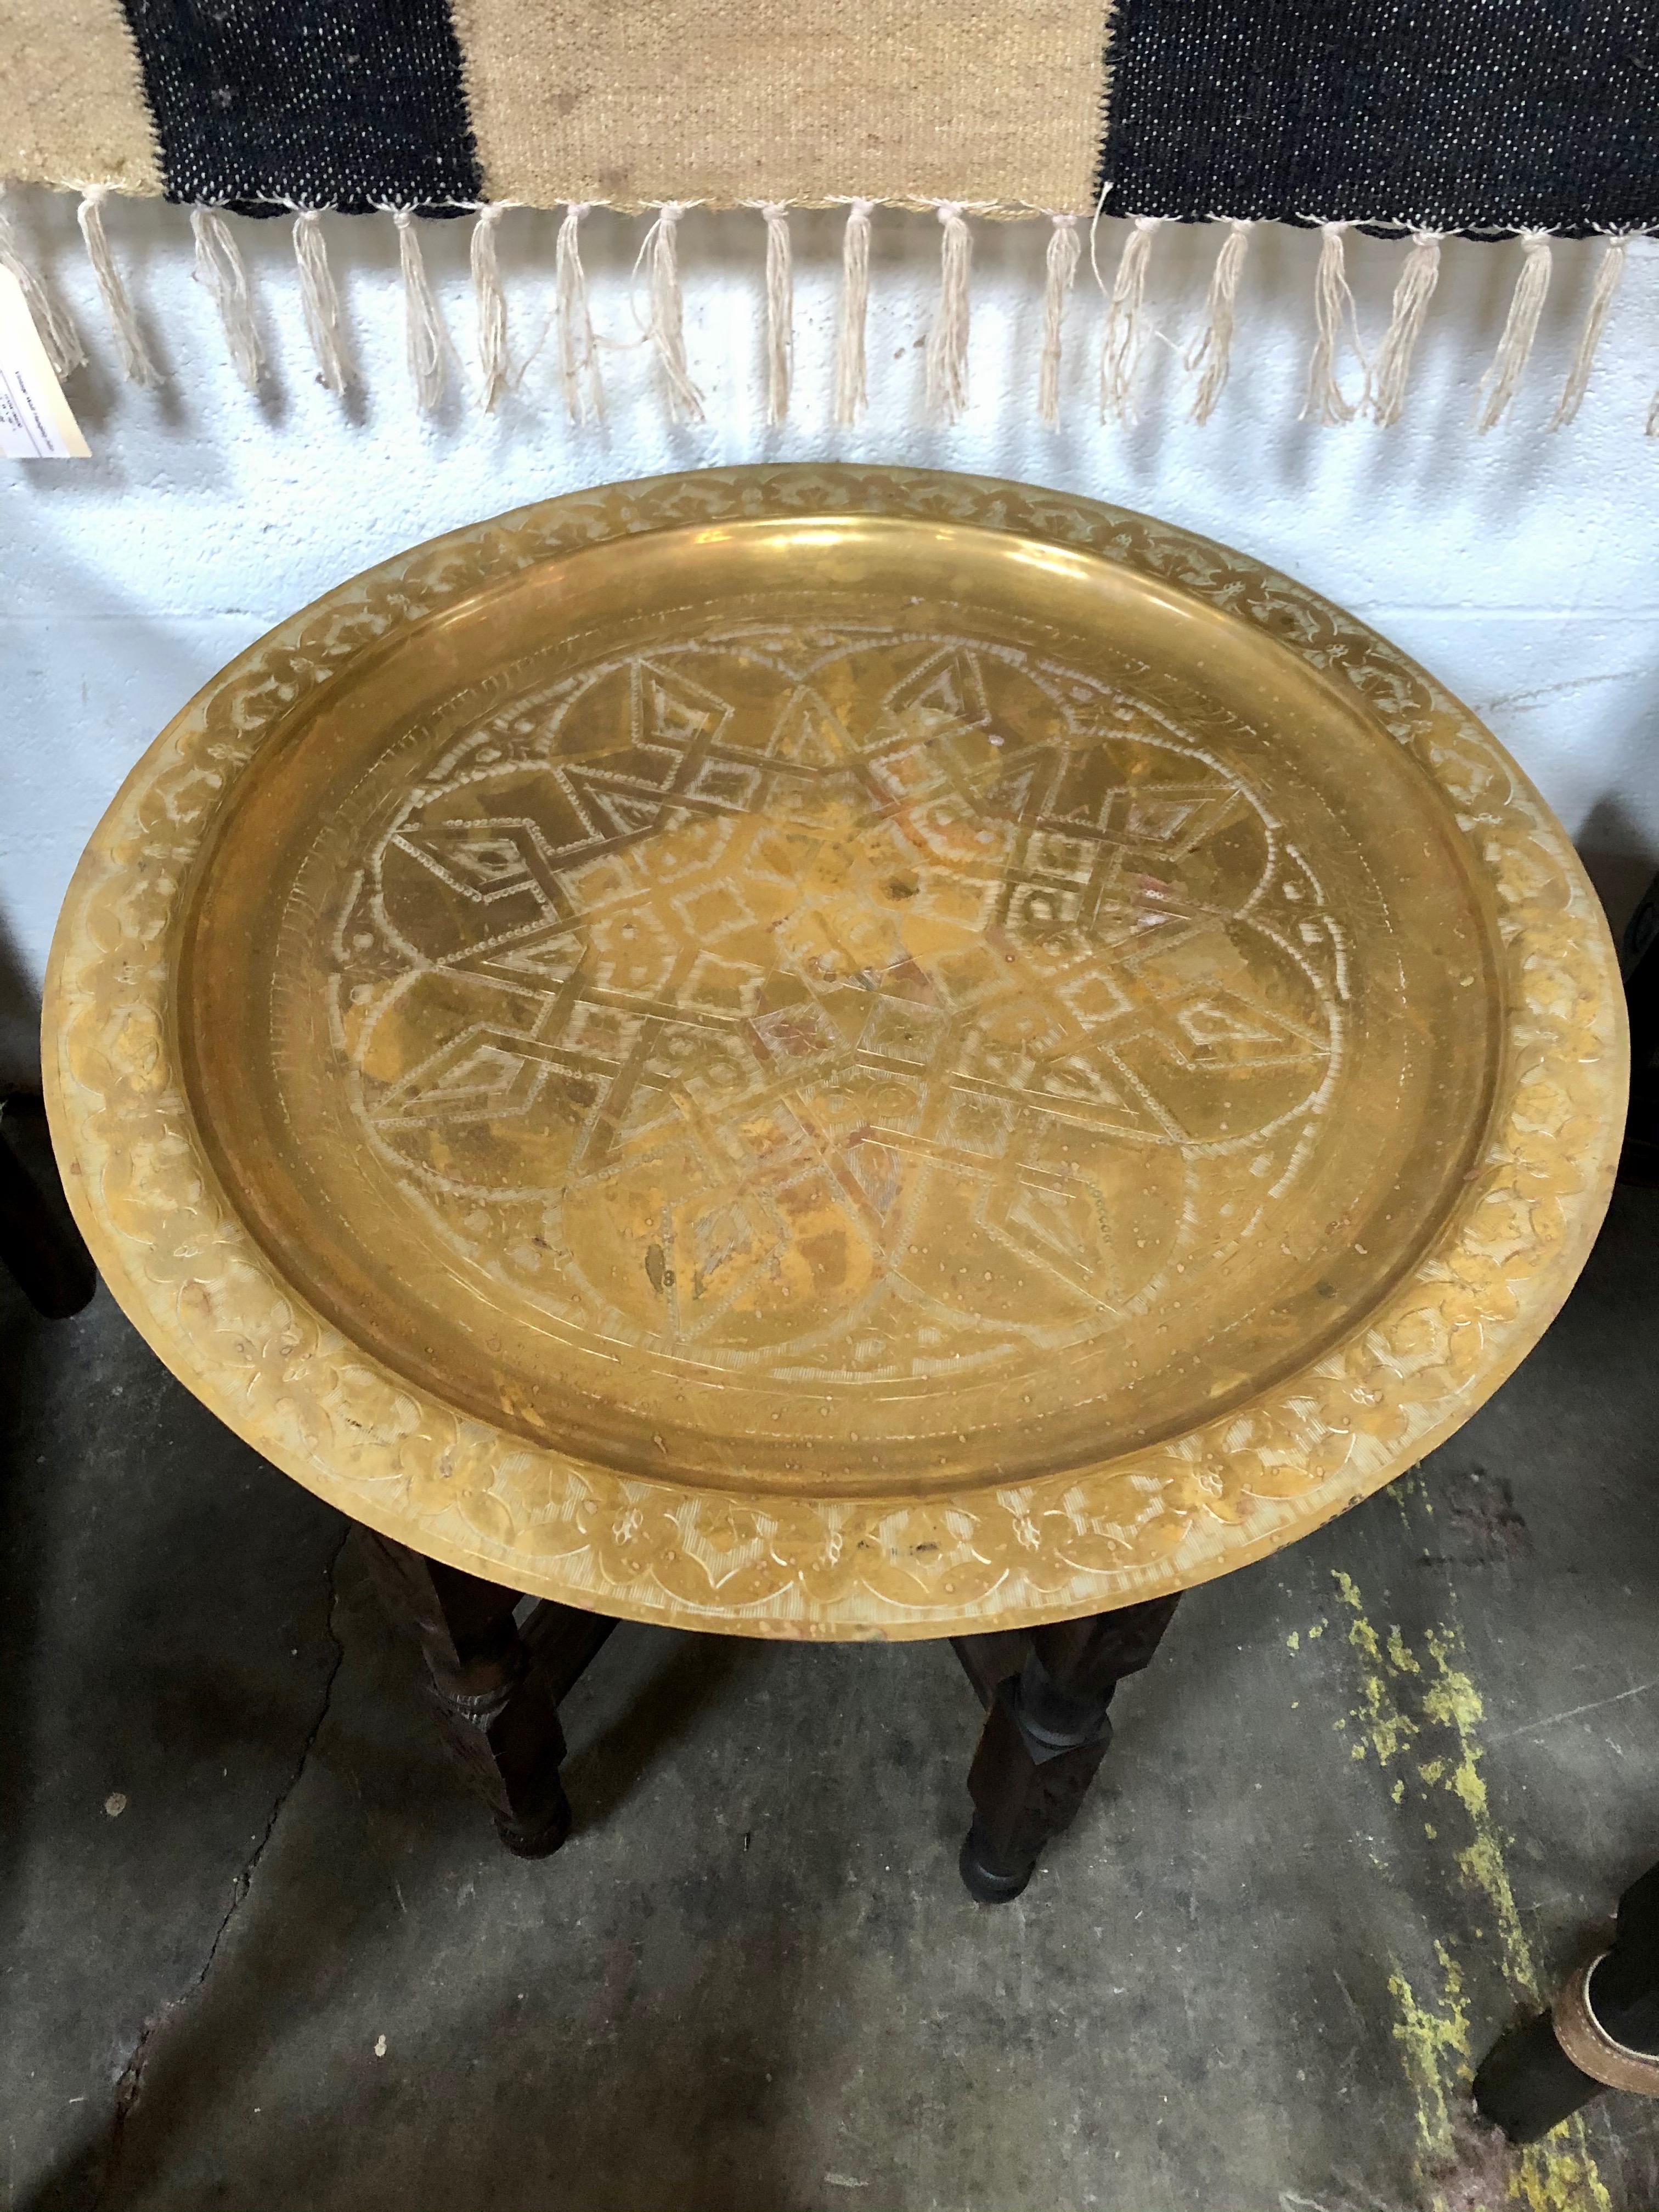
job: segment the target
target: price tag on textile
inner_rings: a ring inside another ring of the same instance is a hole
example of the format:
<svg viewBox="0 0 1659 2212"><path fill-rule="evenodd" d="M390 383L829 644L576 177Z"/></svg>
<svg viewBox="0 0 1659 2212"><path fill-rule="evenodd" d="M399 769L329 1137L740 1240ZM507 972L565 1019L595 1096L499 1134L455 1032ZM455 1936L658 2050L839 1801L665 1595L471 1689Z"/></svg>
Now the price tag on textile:
<svg viewBox="0 0 1659 2212"><path fill-rule="evenodd" d="M89 458L89 450L65 398L41 343L18 280L9 270L0 269L0 456L16 459Z"/></svg>

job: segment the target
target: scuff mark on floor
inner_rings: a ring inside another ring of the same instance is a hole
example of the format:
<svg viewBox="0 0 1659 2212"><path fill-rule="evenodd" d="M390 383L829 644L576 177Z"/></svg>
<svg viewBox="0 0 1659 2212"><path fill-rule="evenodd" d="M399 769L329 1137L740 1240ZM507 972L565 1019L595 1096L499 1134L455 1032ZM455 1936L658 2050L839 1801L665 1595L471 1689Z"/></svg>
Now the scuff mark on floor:
<svg viewBox="0 0 1659 2212"><path fill-rule="evenodd" d="M317 1710L287 1783L277 1796L249 1855L232 1881L229 1903L214 1933L198 1971L184 1991L165 2002L146 2021L117 2081L113 2107L104 2147L96 2202L101 2204L118 2166L125 2130L143 2095L146 2071L156 2039L169 2022L198 1996L206 1984L231 1923L248 1895L257 1869L289 1799L301 1778L327 1717L345 1650L335 1624L338 1604L337 1572L354 1525L349 1522L327 1569L329 1598L325 1627L334 1648Z"/></svg>

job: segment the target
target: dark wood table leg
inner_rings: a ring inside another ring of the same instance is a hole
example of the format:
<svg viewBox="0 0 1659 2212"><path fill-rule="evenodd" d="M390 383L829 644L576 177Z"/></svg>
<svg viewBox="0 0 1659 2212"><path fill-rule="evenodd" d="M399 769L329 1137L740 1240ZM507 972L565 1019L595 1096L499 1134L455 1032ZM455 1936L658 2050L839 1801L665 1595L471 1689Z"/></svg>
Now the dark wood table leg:
<svg viewBox="0 0 1659 2212"><path fill-rule="evenodd" d="M1043 1844L1072 1821L1112 1738L1108 1709L1119 1680L1147 1666L1179 1601L1173 1595L1074 1620L1051 1624L1021 1635L999 1634L953 1639L961 1661L989 1707L968 1782L975 1812L959 1856L962 1877L973 1897L983 1903L1008 1901L1024 1891Z"/></svg>
<svg viewBox="0 0 1659 2212"><path fill-rule="evenodd" d="M94 1295L97 1279L91 1258L70 1214L53 1158L42 1103L38 1097L18 1095L0 1101L0 1256L36 1310L50 1319L67 1318L81 1310Z"/></svg>
<svg viewBox="0 0 1659 2212"><path fill-rule="evenodd" d="M471 1577L363 1528L359 1533L380 1595L394 1621L418 1637L445 1741L475 1790L490 1805L502 1843L519 1856L538 1857L556 1851L570 1832L571 1814L558 1771L566 1748L556 1705L616 1623L609 1618L542 1601L521 1632L514 1618L521 1597L506 1586Z"/></svg>

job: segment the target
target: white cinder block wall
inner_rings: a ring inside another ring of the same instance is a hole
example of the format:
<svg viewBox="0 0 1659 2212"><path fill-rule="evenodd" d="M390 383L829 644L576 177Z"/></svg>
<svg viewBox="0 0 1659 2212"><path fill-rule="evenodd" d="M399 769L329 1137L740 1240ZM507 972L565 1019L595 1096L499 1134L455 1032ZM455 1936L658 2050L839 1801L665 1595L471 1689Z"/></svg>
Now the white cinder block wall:
<svg viewBox="0 0 1659 2212"><path fill-rule="evenodd" d="M1094 392L1103 307L1085 263L1070 315L1064 425L1050 432L1035 420L1036 352L1046 224L976 225L970 416L952 431L922 424L922 351L937 277L938 225L925 216L877 215L869 334L871 414L858 431L836 431L828 419L842 219L797 214L796 398L786 428L764 427L762 388L763 225L757 214L690 215L680 227L690 364L708 399L706 426L669 426L635 313L630 270L644 224L599 213L583 229L610 400L607 428L573 432L562 416L549 335L555 216L516 211L500 228L521 386L489 418L474 407L466 223L426 226L427 258L456 349L450 400L434 420L416 412L405 368L395 242L389 220L337 220L329 233L361 383L343 404L316 384L298 307L287 223L238 224L275 373L257 398L234 382L209 298L193 281L187 219L179 209L112 202L108 226L169 378L157 393L122 386L66 198L20 192L9 201L23 245L72 304L96 357L67 387L95 453L91 463L0 463L0 946L9 1072L30 1063L40 979L58 906L79 849L128 767L169 716L231 654L335 582L422 538L534 499L610 478L755 459L834 457L954 467L1050 483L1152 511L1252 552L1348 606L1419 657L1488 720L1557 806L1619 917L1659 857L1658 441L1643 434L1659 369L1659 248L1638 241L1583 413L1570 429L1547 429L1589 292L1597 246L1561 246L1533 368L1510 417L1483 440L1470 429L1476 384L1492 354L1516 268L1516 249L1450 243L1402 424L1325 428L1297 420L1310 332L1315 236L1262 228L1246 265L1233 381L1208 426L1191 424L1181 356L1200 325L1215 233L1168 225L1155 247L1138 424L1102 427ZM1358 237L1349 246L1362 338L1375 347L1403 249ZM1121 229L1103 223L1099 245L1109 280Z"/></svg>

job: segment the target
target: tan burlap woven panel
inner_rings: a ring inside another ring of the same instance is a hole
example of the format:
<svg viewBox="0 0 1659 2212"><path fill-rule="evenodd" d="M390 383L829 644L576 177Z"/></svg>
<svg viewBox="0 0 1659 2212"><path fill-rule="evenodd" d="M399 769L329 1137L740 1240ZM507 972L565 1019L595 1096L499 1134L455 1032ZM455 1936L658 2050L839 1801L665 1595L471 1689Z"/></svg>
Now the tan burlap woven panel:
<svg viewBox="0 0 1659 2212"><path fill-rule="evenodd" d="M5 59L0 65L0 179L24 183L103 185L130 193L160 194L163 187L161 151L155 123L145 95L136 45L118 0L8 0L4 10Z"/></svg>
<svg viewBox="0 0 1659 2212"><path fill-rule="evenodd" d="M1090 207L1103 118L1106 71L1101 0L658 0L647 9L598 0L557 7L520 0L452 0L487 196L543 205L571 200L635 205L668 200L810 202L854 196L889 202L948 200L1080 213Z"/></svg>

